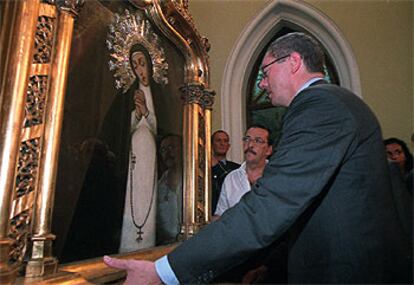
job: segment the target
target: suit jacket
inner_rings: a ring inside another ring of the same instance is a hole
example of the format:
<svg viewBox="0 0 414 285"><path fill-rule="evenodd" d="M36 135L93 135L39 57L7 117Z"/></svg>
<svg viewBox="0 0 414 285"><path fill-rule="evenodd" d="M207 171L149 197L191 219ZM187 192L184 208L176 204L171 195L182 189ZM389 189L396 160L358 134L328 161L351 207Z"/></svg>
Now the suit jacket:
<svg viewBox="0 0 414 285"><path fill-rule="evenodd" d="M229 210L216 222L206 227L198 234L168 255L170 265L181 283L207 283L231 267L240 264L263 248L269 246L285 233L289 235L288 268L288 281L292 283L384 283L408 281L411 276L412 257L411 238L402 228L401 222L405 217L399 216L392 193L391 181L387 165L380 127L373 113L360 99L349 91L334 85L324 84L310 87L300 92L294 99L285 114L281 137L275 153L266 167L263 176L241 200L239 204Z"/></svg>

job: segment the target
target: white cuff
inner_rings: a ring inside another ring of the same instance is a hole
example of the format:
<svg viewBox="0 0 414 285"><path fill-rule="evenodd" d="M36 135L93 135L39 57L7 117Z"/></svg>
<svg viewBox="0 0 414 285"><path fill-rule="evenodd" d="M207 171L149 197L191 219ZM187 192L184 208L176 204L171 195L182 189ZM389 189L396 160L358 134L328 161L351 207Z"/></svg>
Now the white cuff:
<svg viewBox="0 0 414 285"><path fill-rule="evenodd" d="M166 255L155 261L155 265L156 271L163 283L169 285L179 285L179 282L169 263L167 256L168 255Z"/></svg>

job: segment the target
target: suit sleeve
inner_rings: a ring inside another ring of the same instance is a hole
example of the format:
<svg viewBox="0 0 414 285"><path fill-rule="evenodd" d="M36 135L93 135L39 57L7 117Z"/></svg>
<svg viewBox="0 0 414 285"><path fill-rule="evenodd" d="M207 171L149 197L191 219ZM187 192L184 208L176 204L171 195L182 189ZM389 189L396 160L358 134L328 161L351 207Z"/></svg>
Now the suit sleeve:
<svg viewBox="0 0 414 285"><path fill-rule="evenodd" d="M240 203L224 213L220 220L205 227L194 237L184 243L174 251L168 255L169 262L181 283L207 283L226 270L243 262L260 250L278 239L329 185L356 136L355 125L351 116L341 102L325 91L305 90L293 101L285 116L282 136L275 153L266 167L263 176L242 199Z"/></svg>

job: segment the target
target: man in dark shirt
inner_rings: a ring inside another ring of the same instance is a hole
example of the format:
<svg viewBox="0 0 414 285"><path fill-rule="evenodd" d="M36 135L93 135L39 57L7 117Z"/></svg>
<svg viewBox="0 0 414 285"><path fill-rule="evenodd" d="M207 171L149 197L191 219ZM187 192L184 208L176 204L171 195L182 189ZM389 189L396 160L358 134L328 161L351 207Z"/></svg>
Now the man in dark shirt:
<svg viewBox="0 0 414 285"><path fill-rule="evenodd" d="M212 213L210 214L214 214L220 194L222 185L227 174L233 170L238 168L241 166L237 163L233 162L226 159L226 155L230 147L230 141L229 136L224 130L218 130L214 132L211 138L212 148Z"/></svg>

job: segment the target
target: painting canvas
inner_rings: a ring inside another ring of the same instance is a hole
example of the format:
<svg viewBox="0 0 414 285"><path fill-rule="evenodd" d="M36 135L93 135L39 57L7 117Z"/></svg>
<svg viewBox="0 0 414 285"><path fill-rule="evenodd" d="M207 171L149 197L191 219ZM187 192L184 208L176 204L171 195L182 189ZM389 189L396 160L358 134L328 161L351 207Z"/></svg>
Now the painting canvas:
<svg viewBox="0 0 414 285"><path fill-rule="evenodd" d="M181 141L182 129L182 106L179 89L184 83L184 59L171 42L164 38L143 12L124 1L92 1L86 1L76 24L72 44L67 85L53 217L52 232L58 236L54 244L54 253L62 263L82 259L145 248L173 241L178 233L182 199L181 187L182 171ZM134 20L136 29L123 34L132 41L127 43L114 39L120 35L114 32L126 18ZM119 48L127 48L127 52L121 52ZM129 75L119 75L127 70ZM122 53L126 56L117 59ZM120 46L114 48L114 43Z"/></svg>

